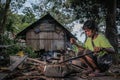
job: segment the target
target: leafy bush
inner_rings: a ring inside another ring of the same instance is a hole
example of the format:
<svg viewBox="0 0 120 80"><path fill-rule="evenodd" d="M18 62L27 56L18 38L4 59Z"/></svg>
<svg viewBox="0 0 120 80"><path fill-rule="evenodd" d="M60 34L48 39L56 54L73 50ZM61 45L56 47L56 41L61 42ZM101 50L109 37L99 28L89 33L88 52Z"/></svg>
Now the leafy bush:
<svg viewBox="0 0 120 80"><path fill-rule="evenodd" d="M36 57L36 53L34 53L34 50L30 47L21 46L21 44L16 42L15 40L9 38L8 35L4 34L5 35L0 35L1 46L2 45L11 45L4 51L8 54L11 55L15 55L21 50L30 57L35 58Z"/></svg>
<svg viewBox="0 0 120 80"><path fill-rule="evenodd" d="M20 46L17 44L15 44L13 45L8 48L7 49L7 53L10 55L14 55L20 50Z"/></svg>
<svg viewBox="0 0 120 80"><path fill-rule="evenodd" d="M37 55L31 47L26 47L22 50L30 57L35 58L37 57Z"/></svg>
<svg viewBox="0 0 120 80"><path fill-rule="evenodd" d="M10 38L9 37L7 34L2 34L4 35L0 35L0 41L2 45L9 45L14 44L14 40Z"/></svg>

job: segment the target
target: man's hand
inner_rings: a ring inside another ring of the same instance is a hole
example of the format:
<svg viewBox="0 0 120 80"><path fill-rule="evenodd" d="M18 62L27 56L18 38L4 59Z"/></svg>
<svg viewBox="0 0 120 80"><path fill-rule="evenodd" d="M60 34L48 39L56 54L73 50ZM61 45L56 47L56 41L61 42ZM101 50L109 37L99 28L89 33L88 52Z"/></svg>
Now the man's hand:
<svg viewBox="0 0 120 80"><path fill-rule="evenodd" d="M84 48L80 45L78 44L74 38L70 38L70 43L76 45L77 46L79 50L84 50Z"/></svg>
<svg viewBox="0 0 120 80"><path fill-rule="evenodd" d="M100 47L94 47L94 52L96 53L101 51L103 49Z"/></svg>
<svg viewBox="0 0 120 80"><path fill-rule="evenodd" d="M74 38L70 38L70 43L72 44L76 44L76 40Z"/></svg>

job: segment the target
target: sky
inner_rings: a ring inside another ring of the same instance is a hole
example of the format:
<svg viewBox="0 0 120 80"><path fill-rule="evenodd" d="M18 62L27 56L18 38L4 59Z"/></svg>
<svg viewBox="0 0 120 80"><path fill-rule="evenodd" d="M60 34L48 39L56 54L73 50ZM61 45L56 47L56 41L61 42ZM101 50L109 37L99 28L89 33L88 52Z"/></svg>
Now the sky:
<svg viewBox="0 0 120 80"><path fill-rule="evenodd" d="M83 43L85 39L85 34L82 34L83 31L81 31L82 29L83 24L75 23L72 34L77 33L77 35L76 36L78 40L81 41ZM81 34L82 34L82 35Z"/></svg>
<svg viewBox="0 0 120 80"><path fill-rule="evenodd" d="M35 0L31 0L27 0L24 5L26 7L31 7L31 4L29 3L33 3L30 1L33 1L34 4Z"/></svg>

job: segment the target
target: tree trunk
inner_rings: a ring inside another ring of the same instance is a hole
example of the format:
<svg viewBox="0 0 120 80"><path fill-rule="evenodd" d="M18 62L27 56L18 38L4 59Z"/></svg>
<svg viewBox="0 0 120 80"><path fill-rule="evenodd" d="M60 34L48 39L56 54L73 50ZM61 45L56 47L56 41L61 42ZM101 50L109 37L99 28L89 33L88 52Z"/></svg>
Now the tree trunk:
<svg viewBox="0 0 120 80"><path fill-rule="evenodd" d="M1 7L0 12L1 16L0 17L0 44L4 44L1 42L3 41L1 35L2 37L2 35L4 32L4 30L7 18L7 14L10 4L11 0L6 0L5 7L3 9L3 6L0 6ZM1 4L2 4L2 3L1 2Z"/></svg>
<svg viewBox="0 0 120 80"><path fill-rule="evenodd" d="M116 20L116 0L106 0L106 6L107 10L106 19L106 29L105 34L108 39L109 40L111 44L114 48L116 52L117 54L118 52L118 48L117 50L118 46L118 41L117 37L118 39L117 35L118 31L117 33ZM116 60L115 61L116 63Z"/></svg>

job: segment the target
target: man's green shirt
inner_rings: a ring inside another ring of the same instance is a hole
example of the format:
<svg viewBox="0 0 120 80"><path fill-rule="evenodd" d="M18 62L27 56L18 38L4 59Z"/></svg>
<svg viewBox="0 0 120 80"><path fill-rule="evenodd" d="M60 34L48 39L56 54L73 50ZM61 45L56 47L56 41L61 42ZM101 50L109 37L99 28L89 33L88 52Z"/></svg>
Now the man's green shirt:
<svg viewBox="0 0 120 80"><path fill-rule="evenodd" d="M95 47L108 48L112 47L108 40L104 35L100 34L99 34L96 39L93 40L94 46ZM90 50L93 51L92 39L88 37L84 45L85 48ZM101 56L105 54L107 52L103 51L102 51L97 55Z"/></svg>

